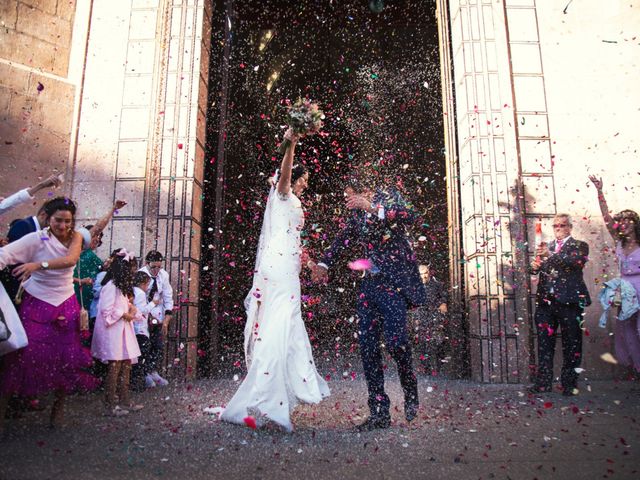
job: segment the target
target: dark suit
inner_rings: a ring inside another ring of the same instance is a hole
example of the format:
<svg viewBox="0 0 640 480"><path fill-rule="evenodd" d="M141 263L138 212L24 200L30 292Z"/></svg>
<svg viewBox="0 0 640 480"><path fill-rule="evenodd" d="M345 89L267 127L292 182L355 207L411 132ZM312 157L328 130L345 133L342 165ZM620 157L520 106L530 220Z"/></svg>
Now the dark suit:
<svg viewBox="0 0 640 480"><path fill-rule="evenodd" d="M362 257L370 260L373 265L361 281L357 307L359 326L358 330L361 355L369 392L368 403L372 416L389 417L390 401L384 390L384 378L380 339L383 333L387 350L396 362L406 402L418 403L417 381L413 371L410 342L407 330L407 308L423 304L426 300L425 289L421 281L415 256L407 237L407 226L415 221L414 209L397 190L377 191L372 200L372 205L384 205L384 218L358 210L354 211L352 216L326 253L324 263L330 266L350 244L354 244Z"/></svg>
<svg viewBox="0 0 640 480"><path fill-rule="evenodd" d="M40 228L33 217L25 217L12 225L7 235L7 237L10 243L18 240L28 234L36 231ZM7 293L13 302L20 286L20 281L10 273L18 265L11 265L0 271L0 281L4 286Z"/></svg>
<svg viewBox="0 0 640 480"><path fill-rule="evenodd" d="M589 249L588 244L570 237L563 244L560 252L551 254L542 264L539 270L531 273L538 274L539 278L536 300L535 322L538 335L538 367L536 385L541 388L550 389L553 381L553 360L555 349L556 333L559 327L562 333L563 362L561 380L563 390L571 392L577 385L578 373L574 370L580 366L582 353L582 332L584 307L590 305L591 300L583 278L583 268L588 259ZM549 250L554 253L556 246L556 240L549 243Z"/></svg>
<svg viewBox="0 0 640 480"><path fill-rule="evenodd" d="M417 336L416 348L418 357L423 367L429 372L439 369L441 365L440 361L444 355L447 332L447 315L440 312L439 306L448 303L448 292L444 283L439 281L434 276L425 284L426 298L426 303L412 311L411 315Z"/></svg>
<svg viewBox="0 0 640 480"><path fill-rule="evenodd" d="M10 243L15 241L30 233L37 231L39 227L33 217L26 217L14 223L8 232L7 237Z"/></svg>

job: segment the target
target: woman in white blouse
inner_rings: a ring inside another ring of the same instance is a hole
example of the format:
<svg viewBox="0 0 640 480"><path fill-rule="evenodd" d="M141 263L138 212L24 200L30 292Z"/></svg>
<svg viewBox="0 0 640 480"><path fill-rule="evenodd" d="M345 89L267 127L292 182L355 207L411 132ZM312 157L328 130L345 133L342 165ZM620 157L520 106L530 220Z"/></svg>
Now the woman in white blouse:
<svg viewBox="0 0 640 480"><path fill-rule="evenodd" d="M27 347L8 354L4 358L4 368L0 376L0 427L3 420L8 398L13 394L34 398L54 391L55 397L51 413L51 426L58 426L63 418L64 401L67 394L78 389L90 389L96 386L97 380L84 371L92 362L90 354L81 344L79 318L80 309L73 288L73 268L79 257L82 245L82 236L74 230L76 206L72 200L62 197L53 200L48 220L50 226L38 232L34 232L0 249L0 269L12 264L23 263L12 272L23 279L24 292L19 311L29 342Z"/></svg>

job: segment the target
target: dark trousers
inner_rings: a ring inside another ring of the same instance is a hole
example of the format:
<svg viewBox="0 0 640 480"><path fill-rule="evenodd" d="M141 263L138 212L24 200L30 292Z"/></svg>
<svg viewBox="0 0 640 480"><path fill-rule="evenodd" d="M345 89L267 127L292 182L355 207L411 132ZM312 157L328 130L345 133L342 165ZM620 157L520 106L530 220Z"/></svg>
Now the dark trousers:
<svg viewBox="0 0 640 480"><path fill-rule="evenodd" d="M149 345L148 364L149 372L155 372L160 370L164 359L164 339L162 333L162 328L161 324L152 324L149 328L150 335L149 339L150 347Z"/></svg>
<svg viewBox="0 0 640 480"><path fill-rule="evenodd" d="M387 350L396 363L406 402L418 403L417 381L413 370L411 348L407 328L407 301L395 290L385 286L382 275L366 276L363 280L357 308L359 320L359 340L361 357L368 388L368 405L372 416L389 417L390 400L384 389L384 373L380 341L383 334Z"/></svg>
<svg viewBox="0 0 640 480"><path fill-rule="evenodd" d="M577 304L562 304L552 301L550 304L543 302L537 304L535 315L535 320L538 336L538 367L536 385L545 388L551 388L553 380L553 363L556 340L556 333L560 327L561 333L563 360L561 379L561 384L564 390L571 390L577 387L578 373L574 370L581 365L582 351L582 335L583 309Z"/></svg>
<svg viewBox="0 0 640 480"><path fill-rule="evenodd" d="M441 360L444 358L446 350L446 330L447 320L446 316L430 305L426 305L417 308L411 313L414 320L416 335L414 345L415 352L420 361L421 365L430 372L438 371L442 365Z"/></svg>
<svg viewBox="0 0 640 480"><path fill-rule="evenodd" d="M151 346L149 337L138 333L136 336L141 353L137 363L132 366L131 379L131 384L137 387L142 387L145 376L153 371L149 367L150 350Z"/></svg>

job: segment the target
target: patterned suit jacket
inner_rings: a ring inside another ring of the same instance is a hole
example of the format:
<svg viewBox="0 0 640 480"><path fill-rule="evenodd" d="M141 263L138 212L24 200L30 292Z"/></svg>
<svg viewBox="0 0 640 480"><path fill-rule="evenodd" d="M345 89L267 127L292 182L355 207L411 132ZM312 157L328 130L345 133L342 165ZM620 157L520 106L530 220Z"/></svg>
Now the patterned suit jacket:
<svg viewBox="0 0 640 480"><path fill-rule="evenodd" d="M355 245L363 258L368 258L374 267L367 274L381 275L385 283L402 294L410 307L424 304L426 300L425 288L420 278L416 258L408 238L407 227L414 223L416 216L414 207L395 189L379 189L373 197L372 204L378 207L379 215L356 210L343 229L337 236L331 246L326 251L323 261L328 267L338 258L347 247Z"/></svg>
<svg viewBox="0 0 640 480"><path fill-rule="evenodd" d="M583 306L591 305L591 299L583 277L583 268L588 260L589 248L588 244L570 237L562 246L560 252L551 254L538 270L531 273L540 275L536 297L538 303L554 301L564 304L579 304ZM556 251L556 240L549 243L550 252Z"/></svg>

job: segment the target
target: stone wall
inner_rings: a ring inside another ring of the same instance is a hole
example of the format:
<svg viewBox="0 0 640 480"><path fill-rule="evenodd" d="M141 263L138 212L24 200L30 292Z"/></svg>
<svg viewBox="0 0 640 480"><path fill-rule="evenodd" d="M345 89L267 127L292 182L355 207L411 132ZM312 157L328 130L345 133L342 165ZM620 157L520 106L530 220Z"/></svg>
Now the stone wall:
<svg viewBox="0 0 640 480"><path fill-rule="evenodd" d="M55 170L62 173L66 171L71 141L76 86L69 76L75 1L63 0L18 1L14 0L3 0L0 4L0 161L2 172L0 179L0 191L6 194L37 183L37 179ZM6 233L8 222L12 219L30 214L35 206L47 198L47 192L41 192L33 205L24 206L5 217L0 225L0 234Z"/></svg>
<svg viewBox="0 0 640 480"><path fill-rule="evenodd" d="M40 69L44 72L50 73L64 78L67 74L69 63L69 49L71 42L75 5L75 0L2 0L0 7L0 17L2 21L2 28L0 32L0 57L7 60Z"/></svg>

